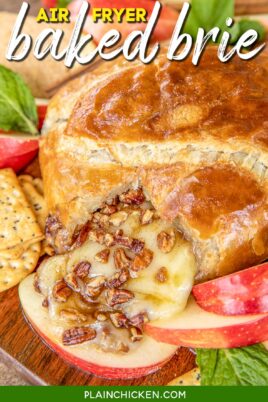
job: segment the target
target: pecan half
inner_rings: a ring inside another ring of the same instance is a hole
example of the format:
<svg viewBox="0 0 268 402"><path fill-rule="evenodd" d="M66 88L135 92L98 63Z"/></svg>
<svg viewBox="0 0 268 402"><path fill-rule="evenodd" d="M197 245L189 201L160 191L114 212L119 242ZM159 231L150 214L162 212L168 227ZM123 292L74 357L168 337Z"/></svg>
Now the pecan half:
<svg viewBox="0 0 268 402"><path fill-rule="evenodd" d="M170 229L167 233L167 231L161 231L157 236L157 244L159 249L164 253L169 253L173 248L174 247L176 238L174 229Z"/></svg>
<svg viewBox="0 0 268 402"><path fill-rule="evenodd" d="M107 287L110 288L117 288L121 286L125 283L126 283L129 278L129 274L128 270L124 269L121 270L121 271L114 274L106 284Z"/></svg>
<svg viewBox="0 0 268 402"><path fill-rule="evenodd" d="M130 205L138 205L142 204L145 200L145 197L141 188L135 189L137 190L132 189L127 192L122 194L119 196L119 200L124 203Z"/></svg>
<svg viewBox="0 0 268 402"><path fill-rule="evenodd" d="M111 251L107 248L105 249L104 249L97 253L94 258L96 261L104 264L108 263L110 252Z"/></svg>
<svg viewBox="0 0 268 402"><path fill-rule="evenodd" d="M155 278L158 282L163 283L165 283L168 279L168 271L166 267L161 267L156 273Z"/></svg>
<svg viewBox="0 0 268 402"><path fill-rule="evenodd" d="M126 316L122 313L116 312L118 313L114 313L110 314L110 319L113 324L116 328L128 328L128 320Z"/></svg>
<svg viewBox="0 0 268 402"><path fill-rule="evenodd" d="M85 322L87 319L87 317L85 315L74 309L70 308L71 309L62 309L60 312L60 317L66 320L73 321L81 322Z"/></svg>
<svg viewBox="0 0 268 402"><path fill-rule="evenodd" d="M96 331L92 328L88 327L74 327L63 332L62 341L65 346L80 344L90 340L95 339L96 335Z"/></svg>
<svg viewBox="0 0 268 402"><path fill-rule="evenodd" d="M91 266L90 262L86 261L83 261L79 263L73 268L73 272L78 278L82 279L86 278L89 274L89 273Z"/></svg>
<svg viewBox="0 0 268 402"><path fill-rule="evenodd" d="M115 267L117 270L128 269L130 268L132 264L132 260L127 256L123 248L117 248L114 252L114 256L113 254L114 259Z"/></svg>
<svg viewBox="0 0 268 402"><path fill-rule="evenodd" d="M52 292L53 298L58 302L66 302L69 297L71 296L72 292L72 290L67 286L66 282L62 279L58 281L57 281L54 286Z"/></svg>
<svg viewBox="0 0 268 402"><path fill-rule="evenodd" d="M131 327L130 330L130 340L133 342L141 341L143 337L142 332L139 328L133 327Z"/></svg>
<svg viewBox="0 0 268 402"><path fill-rule="evenodd" d="M150 250L145 248L140 254L136 255L133 261L132 268L133 271L137 272L146 268L149 266L153 259L153 252Z"/></svg>
<svg viewBox="0 0 268 402"><path fill-rule="evenodd" d="M130 291L122 289L107 289L106 294L106 300L108 305L112 307L118 304L122 304L127 302L134 298L134 294Z"/></svg>

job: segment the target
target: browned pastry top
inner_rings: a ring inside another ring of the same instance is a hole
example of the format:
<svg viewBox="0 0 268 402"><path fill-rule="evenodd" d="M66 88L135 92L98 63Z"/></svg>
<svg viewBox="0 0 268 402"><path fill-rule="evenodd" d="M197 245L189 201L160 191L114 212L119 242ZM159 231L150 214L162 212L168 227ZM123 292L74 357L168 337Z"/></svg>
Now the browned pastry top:
<svg viewBox="0 0 268 402"><path fill-rule="evenodd" d="M223 139L242 138L253 143L260 142L266 146L268 142L267 128L268 122L268 83L267 76L268 66L267 57L260 55L256 60L248 61L243 61L236 57L231 62L223 64L219 61L214 49L210 49L205 52L198 67L193 66L190 59L180 63L176 62L169 62L162 54L158 61L147 66L134 66L130 74L129 70L123 70L108 79L104 79L100 84L89 91L77 103L73 111L69 122L68 135L85 135L100 141L106 140L121 141L162 141L168 139L183 141L195 137L202 136L202 130L207 131L217 139Z"/></svg>

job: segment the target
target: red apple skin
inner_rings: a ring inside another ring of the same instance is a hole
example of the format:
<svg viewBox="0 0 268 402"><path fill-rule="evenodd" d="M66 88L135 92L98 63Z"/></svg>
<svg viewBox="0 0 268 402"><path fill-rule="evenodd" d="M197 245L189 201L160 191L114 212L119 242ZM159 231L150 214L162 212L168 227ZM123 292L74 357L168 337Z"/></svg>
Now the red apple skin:
<svg viewBox="0 0 268 402"><path fill-rule="evenodd" d="M248 346L252 344L259 343L266 341L268 336L268 314L231 316L222 316L208 312L200 308L193 298L190 298L184 311L168 320L157 321L148 323L145 327L145 333L158 341L180 346L195 348L209 348L213 349L224 348L232 348Z"/></svg>
<svg viewBox="0 0 268 402"><path fill-rule="evenodd" d="M199 306L205 310L216 314L225 315L255 314L268 313L268 262L239 272L200 284L194 286L192 292Z"/></svg>
<svg viewBox="0 0 268 402"><path fill-rule="evenodd" d="M6 137L0 138L0 168L11 168L16 172L20 170L28 164L38 153L39 143L38 139L30 140L29 139L25 140L18 137L17 139L15 135L11 137Z"/></svg>
<svg viewBox="0 0 268 402"><path fill-rule="evenodd" d="M77 358L72 354L69 353L51 340L47 336L43 334L41 330L35 326L28 316L24 313L25 317L32 328L52 350L53 350L64 360L70 364L78 368L95 375L100 377L112 379L126 379L137 378L151 374L157 371L165 365L173 356L171 356L167 359L157 364L145 367L131 368L119 368L107 367L99 366L93 363Z"/></svg>
<svg viewBox="0 0 268 402"><path fill-rule="evenodd" d="M43 7L47 8L56 7L57 5L57 0L41 0L41 2L43 6Z"/></svg>
<svg viewBox="0 0 268 402"><path fill-rule="evenodd" d="M146 26L146 23L119 23L115 22L111 23L105 23L99 20L97 23L94 23L91 16L91 12L92 8L97 7L104 8L102 7L113 8L130 8L137 7L146 9L148 13L147 20L150 16L154 7L155 0L125 0L122 4L122 0L93 0L89 2L91 6L89 12L84 28L86 32L92 34L96 43L98 43L105 33L112 29L117 29L121 34L124 40L133 30L145 30ZM171 38L178 16L178 12L175 10L167 6L162 6L161 13L156 26L152 37L153 41L163 41ZM71 12L71 16L74 20L80 10L81 4L81 0L76 0L71 2L68 7Z"/></svg>
<svg viewBox="0 0 268 402"><path fill-rule="evenodd" d="M265 317L250 323L251 324L238 325L227 328L212 328L202 329L180 330L165 328L157 328L150 325L146 325L146 334L152 337L159 342L164 342L175 345L193 348L207 348L212 349L231 348L235 348L249 346L253 344L264 342L267 338L268 334L268 316Z"/></svg>
<svg viewBox="0 0 268 402"><path fill-rule="evenodd" d="M17 172L19 171L29 164L38 153L39 143L39 139L29 136L26 139L19 134L17 135L11 132L10 135L4 131L2 137L0 132L0 169L5 168L11 168ZM41 130L46 115L47 107L47 100L36 100L37 104L37 108L39 121L38 126L39 130Z"/></svg>

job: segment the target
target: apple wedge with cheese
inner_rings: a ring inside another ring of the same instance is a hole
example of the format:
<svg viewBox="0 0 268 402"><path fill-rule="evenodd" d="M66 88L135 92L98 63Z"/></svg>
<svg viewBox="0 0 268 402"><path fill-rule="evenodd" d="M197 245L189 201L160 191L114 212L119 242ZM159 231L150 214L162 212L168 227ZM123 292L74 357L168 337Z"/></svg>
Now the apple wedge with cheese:
<svg viewBox="0 0 268 402"><path fill-rule="evenodd" d="M133 355L141 360L137 365L138 372L127 374L131 377L143 373L146 368L141 369L142 358L147 349L158 350L158 354L143 363L152 370L175 352L175 348L165 347L160 343L155 346L153 340L144 335L143 328L147 322L159 319L167 318L184 310L193 285L196 272L195 260L190 244L168 223L161 220L149 201L145 199L141 189L136 189L135 196L141 200L134 205L127 202L128 192L121 195L115 206L107 204L91 215L87 224L80 228L72 246L68 253L52 256L41 263L34 278L22 284L20 290L21 303L28 319L49 345L56 350L60 348L65 351L60 354L72 360L70 355L74 349L76 357L86 356L90 372L100 373L90 366L99 359L95 359L96 353L115 357L113 361L116 368L121 355L127 370ZM35 316L35 310L31 311L32 302L28 300L35 299L42 311L42 320ZM87 367L84 363L80 367Z"/></svg>

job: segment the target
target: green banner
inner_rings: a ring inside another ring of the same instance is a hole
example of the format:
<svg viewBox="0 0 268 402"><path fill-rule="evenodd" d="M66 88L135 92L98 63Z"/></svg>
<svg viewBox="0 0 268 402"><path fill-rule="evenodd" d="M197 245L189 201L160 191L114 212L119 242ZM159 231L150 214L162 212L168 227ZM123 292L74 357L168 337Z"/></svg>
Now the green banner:
<svg viewBox="0 0 268 402"><path fill-rule="evenodd" d="M66 402L85 401L136 401L140 400L153 401L169 401L186 400L189 402L236 402L243 400L243 402L252 401L260 402L268 400L268 387L146 387L140 386L130 387L126 386L122 387L96 387L92 386L78 387L27 387L0 387L0 399L3 401L16 399L31 402L53 401L57 400Z"/></svg>

